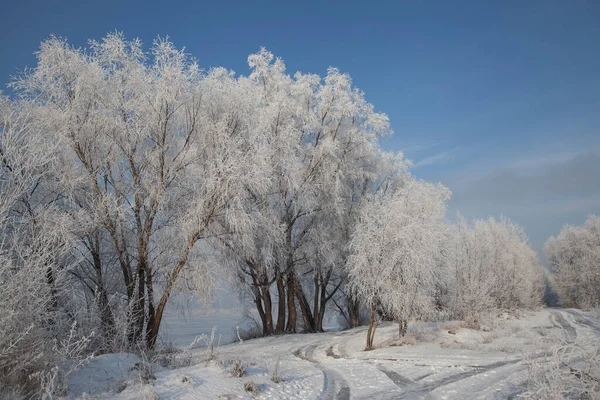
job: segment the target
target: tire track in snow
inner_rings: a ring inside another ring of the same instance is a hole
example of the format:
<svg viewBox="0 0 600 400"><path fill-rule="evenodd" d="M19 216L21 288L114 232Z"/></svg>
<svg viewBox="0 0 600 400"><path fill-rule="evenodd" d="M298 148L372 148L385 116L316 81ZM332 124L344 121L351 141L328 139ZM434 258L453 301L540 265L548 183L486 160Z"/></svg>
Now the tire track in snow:
<svg viewBox="0 0 600 400"><path fill-rule="evenodd" d="M382 372L395 384L399 387L405 387L409 386L416 385L416 382L407 377L404 376L394 371L389 370L385 368L382 366L378 366L378 369Z"/></svg>
<svg viewBox="0 0 600 400"><path fill-rule="evenodd" d="M507 365L519 363L522 359L513 359L515 360L502 361L482 366L472 367L475 370L467 371L446 377L436 381L424 384L410 391L403 392L399 398L413 398L413 396L424 395L428 394L439 388L459 381L477 376Z"/></svg>
<svg viewBox="0 0 600 400"><path fill-rule="evenodd" d="M418 398L427 399L432 398L432 392L447 385L483 374L505 366L521 362L521 358L504 361L501 361L490 364L479 366L470 366L473 370L463 372L446 377L439 380L422 384L396 374L391 371L386 372L382 370L398 387L402 391L394 392L378 393L372 398L385 399L414 399ZM388 372L392 372L389 376Z"/></svg>
<svg viewBox="0 0 600 400"><path fill-rule="evenodd" d="M560 327L561 327L566 334L568 339L571 341L577 340L577 333L575 329L564 317L560 311L550 310L551 314Z"/></svg>
<svg viewBox="0 0 600 400"><path fill-rule="evenodd" d="M578 324L584 326L584 325L590 328L594 331L597 336L600 336L600 324L589 318L573 310L563 310L566 312L572 315L573 316L573 320Z"/></svg>
<svg viewBox="0 0 600 400"><path fill-rule="evenodd" d="M313 345L299 348L293 352L293 355L314 365L322 371L324 379L324 383L322 393L319 398L325 400L333 399L340 400L350 400L350 389L347 382L340 374L333 370L326 367L317 361L312 356L317 345ZM339 385L339 391L337 389Z"/></svg>

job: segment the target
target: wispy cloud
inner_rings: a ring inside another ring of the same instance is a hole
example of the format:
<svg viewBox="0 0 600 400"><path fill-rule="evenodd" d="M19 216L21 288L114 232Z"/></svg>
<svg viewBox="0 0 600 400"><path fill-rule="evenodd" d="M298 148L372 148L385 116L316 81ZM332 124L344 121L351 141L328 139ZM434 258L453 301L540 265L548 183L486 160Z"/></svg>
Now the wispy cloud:
<svg viewBox="0 0 600 400"><path fill-rule="evenodd" d="M448 141L444 140L441 140L443 141L435 141L424 143L413 144L402 148L403 153L406 154L413 154L422 152L438 146L442 145Z"/></svg>
<svg viewBox="0 0 600 400"><path fill-rule="evenodd" d="M512 169L524 170L529 169L535 169L549 166L553 164L559 164L564 163L574 158L578 155L586 151L567 151L565 152L560 152L547 154L521 159L513 162L506 167Z"/></svg>
<svg viewBox="0 0 600 400"><path fill-rule="evenodd" d="M550 214L552 215L561 214L576 213L581 212L585 214L592 212L592 210L600 209L600 196L594 196L596 197L579 198L575 198L553 201L546 204L542 204L529 211L546 215Z"/></svg>
<svg viewBox="0 0 600 400"><path fill-rule="evenodd" d="M518 168L513 165L496 169L484 176L470 181L463 181L462 187L456 187L455 200L461 203L506 205L515 204L528 204L565 197L577 197L584 198L591 196L600 195L600 153L586 152L567 157L562 162L559 157L552 160L548 159L542 163L535 161L520 162Z"/></svg>
<svg viewBox="0 0 600 400"><path fill-rule="evenodd" d="M455 148L426 157L415 163L414 164L414 168L417 168L437 164L442 164L446 163L451 160L454 156L461 148L456 146Z"/></svg>

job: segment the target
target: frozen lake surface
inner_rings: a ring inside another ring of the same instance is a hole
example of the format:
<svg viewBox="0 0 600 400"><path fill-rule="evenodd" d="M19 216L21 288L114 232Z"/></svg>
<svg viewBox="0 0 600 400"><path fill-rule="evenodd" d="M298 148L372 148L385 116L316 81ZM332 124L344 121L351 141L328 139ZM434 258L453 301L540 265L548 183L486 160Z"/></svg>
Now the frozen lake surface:
<svg viewBox="0 0 600 400"><path fill-rule="evenodd" d="M173 314L164 316L160 332L160 340L164 343L172 343L178 347L185 347L191 344L197 336L203 335L210 336L213 328L216 328L215 333L215 340L222 345L231 343L237 340L236 325L243 329L249 321L241 315L197 315L199 314L190 315ZM193 347L199 347L204 346L204 342L201 341Z"/></svg>

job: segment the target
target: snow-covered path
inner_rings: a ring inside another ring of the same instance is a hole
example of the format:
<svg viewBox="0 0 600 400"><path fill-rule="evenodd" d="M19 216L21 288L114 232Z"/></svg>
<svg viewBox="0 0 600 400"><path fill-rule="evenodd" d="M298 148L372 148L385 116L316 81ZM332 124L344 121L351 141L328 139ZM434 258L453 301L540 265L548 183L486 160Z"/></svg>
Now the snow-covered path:
<svg viewBox="0 0 600 400"><path fill-rule="evenodd" d="M592 340L600 335L600 324L589 315L577 310L548 309L537 312L527 313L517 319L506 316L481 330L468 329L456 323L413 325L409 330L408 339L412 338L417 342L401 346L389 346L397 334L397 325L390 323L384 324L377 330L376 339L377 350L363 351L366 332L365 327L342 332L286 335L252 340L220 347L217 358L225 365L232 360L239 359L249 364L247 377L233 378L228 375L226 367L211 363L157 373L153 386L148 390L161 398L195 399L228 398L253 398L243 390L243 384L249 380L255 382L261 391L255 398L268 399L499 399L512 398L524 390L528 372L528 362L545 358L554 338L566 341ZM140 387L129 387L122 392L109 398L129 399L141 397ZM270 376L278 359L280 383L271 382ZM197 348L196 355L201 356L205 350Z"/></svg>

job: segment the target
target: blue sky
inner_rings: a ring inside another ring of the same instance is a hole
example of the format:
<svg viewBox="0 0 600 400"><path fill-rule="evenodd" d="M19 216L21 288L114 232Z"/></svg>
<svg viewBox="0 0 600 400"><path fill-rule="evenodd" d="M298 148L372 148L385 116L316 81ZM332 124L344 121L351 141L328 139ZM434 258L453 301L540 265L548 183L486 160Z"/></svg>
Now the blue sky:
<svg viewBox="0 0 600 400"><path fill-rule="evenodd" d="M452 216L459 210L468 217L506 214L522 224L537 250L549 235L556 234L564 223L581 224L589 213L600 213L600 2L591 0L501 1L410 1L368 2L336 1L327 2L199 1L90 2L86 1L24 1L3 4L0 9L0 79L5 83L20 70L35 63L33 53L49 34L67 37L74 45L85 45L87 39L100 38L111 30L124 31L128 38L140 37L148 46L157 35L169 35L177 46L186 48L206 68L222 66L247 74L246 57L264 46L285 60L290 74L298 70L323 74L330 65L350 74L356 84L379 111L389 114L395 135L383 142L387 150L403 151L414 163L415 176L444 183L455 193L449 207Z"/></svg>

